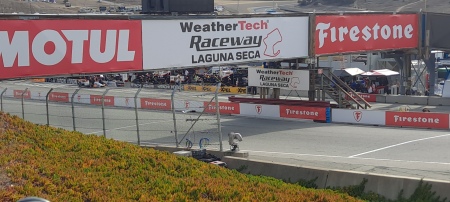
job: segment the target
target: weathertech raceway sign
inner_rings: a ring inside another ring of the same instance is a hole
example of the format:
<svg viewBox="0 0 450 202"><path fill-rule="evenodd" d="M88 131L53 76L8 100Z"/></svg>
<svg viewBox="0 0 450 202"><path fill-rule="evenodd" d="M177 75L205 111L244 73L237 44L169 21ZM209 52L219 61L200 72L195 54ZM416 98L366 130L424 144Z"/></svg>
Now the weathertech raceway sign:
<svg viewBox="0 0 450 202"><path fill-rule="evenodd" d="M284 89L293 90L309 90L309 70L302 70L280 69L274 69L252 68L248 68L248 85L250 86L267 87Z"/></svg>
<svg viewBox="0 0 450 202"><path fill-rule="evenodd" d="M308 57L308 17L266 17L264 18L203 19L169 20L143 20L142 22L144 65L144 69L152 69L172 67L181 67L236 63L240 63L250 61L263 61L276 59Z"/></svg>
<svg viewBox="0 0 450 202"><path fill-rule="evenodd" d="M1 20L0 25L0 79L17 78L35 76L63 75L74 74L108 72L120 72L138 70L142 70L142 53L141 30L140 21L110 20Z"/></svg>
<svg viewBox="0 0 450 202"><path fill-rule="evenodd" d="M367 14L359 15L325 15L316 17L315 40L315 55L322 55L355 52L364 52L380 50L405 49L418 47L418 34L419 30L417 14Z"/></svg>

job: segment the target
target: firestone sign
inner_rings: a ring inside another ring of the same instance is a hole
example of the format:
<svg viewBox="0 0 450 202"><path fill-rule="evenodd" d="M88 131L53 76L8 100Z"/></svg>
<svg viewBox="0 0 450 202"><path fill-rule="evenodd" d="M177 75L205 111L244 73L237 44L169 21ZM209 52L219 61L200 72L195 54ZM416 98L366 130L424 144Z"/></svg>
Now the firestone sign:
<svg viewBox="0 0 450 202"><path fill-rule="evenodd" d="M267 87L284 89L293 90L309 90L309 70L302 70L280 69L274 69L252 68L248 68L248 80L249 86Z"/></svg>
<svg viewBox="0 0 450 202"><path fill-rule="evenodd" d="M250 61L263 61L271 59L296 58L308 56L308 17L282 17L272 18L269 17L265 18L216 19L182 20L160 20L142 21L143 37L143 49L144 55L149 56L144 58L144 69L151 69L171 67L180 67L204 65L239 63Z"/></svg>
<svg viewBox="0 0 450 202"><path fill-rule="evenodd" d="M315 40L315 54L320 55L355 52L359 52L381 50L418 48L418 33L419 29L418 22L418 15L414 14L376 14L374 15L328 15L316 17Z"/></svg>

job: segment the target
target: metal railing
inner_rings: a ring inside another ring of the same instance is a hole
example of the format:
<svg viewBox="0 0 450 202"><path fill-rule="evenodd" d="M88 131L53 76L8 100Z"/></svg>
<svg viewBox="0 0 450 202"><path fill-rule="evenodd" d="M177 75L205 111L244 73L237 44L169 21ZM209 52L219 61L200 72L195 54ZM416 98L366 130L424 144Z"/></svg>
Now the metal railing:
<svg viewBox="0 0 450 202"><path fill-rule="evenodd" d="M124 90L117 88L97 89L71 88L55 89L51 88L37 89L33 87L22 89L0 88L0 107L1 111L15 115L37 124L52 126L89 134L94 134L123 141L131 142L140 145L170 145L183 148L182 142L188 139L197 146L196 139L207 138L212 148L223 150L218 97L217 95L221 84L217 84L216 92L202 95L196 98L177 88L163 92L156 93L143 88ZM206 110L206 106L214 106L217 111ZM182 139L177 136L183 134ZM171 92L170 96L166 95Z"/></svg>

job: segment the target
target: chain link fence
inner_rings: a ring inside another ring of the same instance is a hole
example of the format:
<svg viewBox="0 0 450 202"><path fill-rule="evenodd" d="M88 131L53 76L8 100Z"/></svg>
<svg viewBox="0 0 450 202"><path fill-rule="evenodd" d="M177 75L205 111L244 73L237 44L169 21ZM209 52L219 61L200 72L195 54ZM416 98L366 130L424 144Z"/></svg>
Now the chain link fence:
<svg viewBox="0 0 450 202"><path fill-rule="evenodd" d="M115 88L82 88L67 86L56 88L33 86L26 88L21 88L21 86L5 87L0 86L0 103L1 111L6 112L37 124L48 125L89 134L101 135L107 138L134 143L140 145L160 145L193 148L202 148L215 149L223 151L219 109L218 92L205 93L201 94L184 91L176 86L171 89Z"/></svg>

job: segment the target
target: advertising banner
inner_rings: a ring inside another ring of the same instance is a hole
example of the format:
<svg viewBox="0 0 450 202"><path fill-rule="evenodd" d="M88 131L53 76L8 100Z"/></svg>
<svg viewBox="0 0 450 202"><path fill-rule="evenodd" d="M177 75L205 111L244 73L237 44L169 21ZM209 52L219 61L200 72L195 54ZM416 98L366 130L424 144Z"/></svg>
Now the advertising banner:
<svg viewBox="0 0 450 202"><path fill-rule="evenodd" d="M45 101L46 99L46 94L49 92L43 91L31 91L31 98L29 99L36 100L40 100Z"/></svg>
<svg viewBox="0 0 450 202"><path fill-rule="evenodd" d="M220 114L239 114L240 112L240 110L239 103L220 102L219 103L219 110ZM204 102L205 112L210 113L216 113L216 111L215 102L210 102L212 103L206 102Z"/></svg>
<svg viewBox="0 0 450 202"><path fill-rule="evenodd" d="M142 20L143 52L145 56L143 62L144 69L152 69L174 67L184 67L240 63L252 61L261 61L291 58L308 57L308 25L309 21L308 17L258 17L256 18L205 19L165 20Z"/></svg>
<svg viewBox="0 0 450 202"><path fill-rule="evenodd" d="M248 86L269 87L273 88L277 88L291 90L309 90L309 70L301 70L279 69L274 69L252 68L248 68Z"/></svg>
<svg viewBox="0 0 450 202"><path fill-rule="evenodd" d="M55 92L51 92L48 97L49 101L62 102L69 102L69 93ZM44 96L45 98L45 95Z"/></svg>
<svg viewBox="0 0 450 202"><path fill-rule="evenodd" d="M24 94L24 90L13 90L13 94L14 98L19 98L21 99L23 95L24 100L25 99L31 99L31 94L29 90L27 90Z"/></svg>
<svg viewBox="0 0 450 202"><path fill-rule="evenodd" d="M449 42L448 37L450 34L450 27L448 26L442 26L445 25L449 25L450 23L450 14L440 13L426 13L426 25L427 25L426 29L431 31L430 32L429 43L430 48L439 49L450 50L450 40Z"/></svg>
<svg viewBox="0 0 450 202"><path fill-rule="evenodd" d="M336 54L354 52L365 52L381 50L416 48L418 47L418 37L419 33L418 18L417 14L369 14L365 15L320 15L316 16L315 41L315 55L319 55Z"/></svg>
<svg viewBox="0 0 450 202"><path fill-rule="evenodd" d="M41 76L107 72L114 72L138 70L142 70L142 56L141 25L140 21L120 20L4 20L0 22L0 79L31 77Z"/></svg>
<svg viewBox="0 0 450 202"><path fill-rule="evenodd" d="M90 104L97 105L102 105L102 96L100 95L90 95ZM114 96L104 96L103 101L105 106L113 106L115 105L114 100Z"/></svg>
<svg viewBox="0 0 450 202"><path fill-rule="evenodd" d="M171 110L171 102L170 100L162 99L144 98L140 98L141 102L141 108L146 109L150 109L167 110Z"/></svg>
<svg viewBox="0 0 450 202"><path fill-rule="evenodd" d="M339 109L332 109L332 122L343 123L363 124L374 125L385 125L385 111L365 110L361 110Z"/></svg>
<svg viewBox="0 0 450 202"><path fill-rule="evenodd" d="M376 94L360 93L357 94L362 97L362 98L368 102L376 102ZM351 94L353 98L357 99L355 100L361 100L355 96L356 95ZM351 100L351 98L346 95L346 99L348 100Z"/></svg>
<svg viewBox="0 0 450 202"><path fill-rule="evenodd" d="M386 111L386 125L391 126L398 126L402 127L403 126L421 128L449 129L449 114L438 113L410 112L402 112Z"/></svg>
<svg viewBox="0 0 450 202"><path fill-rule="evenodd" d="M208 92L214 92L216 91L216 87L214 86L207 86L189 85L184 85L183 88L186 91ZM219 92L220 93L241 94L246 94L247 90L245 87L229 87L223 86L225 87L220 87Z"/></svg>
<svg viewBox="0 0 450 202"><path fill-rule="evenodd" d="M318 120L325 121L326 119L326 108L308 107L298 106L294 106L280 105L280 117L285 118L307 119L314 120Z"/></svg>
<svg viewBox="0 0 450 202"><path fill-rule="evenodd" d="M247 115L259 117L265 117L280 118L280 106L278 105L272 105L254 104L240 103L240 114L243 115Z"/></svg>

